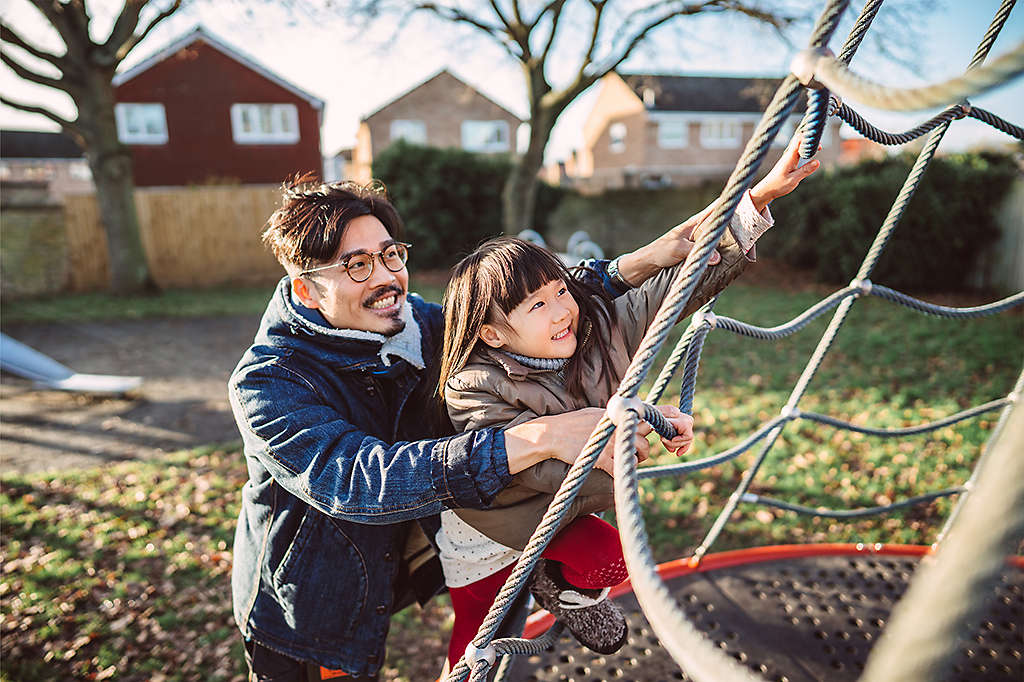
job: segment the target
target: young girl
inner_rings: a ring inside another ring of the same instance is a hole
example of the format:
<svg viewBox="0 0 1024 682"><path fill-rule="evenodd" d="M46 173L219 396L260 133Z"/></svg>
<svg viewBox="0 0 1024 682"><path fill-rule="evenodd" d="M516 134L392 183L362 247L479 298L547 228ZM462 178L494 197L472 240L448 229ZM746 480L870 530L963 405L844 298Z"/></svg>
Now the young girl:
<svg viewBox="0 0 1024 682"><path fill-rule="evenodd" d="M488 241L456 266L444 297L446 325L439 388L456 430L512 425L538 417L608 403L669 289L678 266L668 268L615 300L575 279L557 257L540 247L518 239L504 237ZM487 510L444 510L436 539L455 615L447 662L453 667L472 640L493 601L562 482L569 466L551 459L516 475ZM596 469L588 477L534 571L531 590L540 603L567 626L582 644L599 653L614 653L625 643L628 631L621 609L605 598L610 588L628 577L616 529L591 513L613 507L612 478ZM753 241L773 224L765 200L756 205L746 193L718 247L722 262L707 268L680 319L686 317L727 286L752 259ZM798 170L794 144L791 151L761 183L759 197L775 198L789 192L816 167ZM661 410L681 435L665 445L682 455L692 442L692 419L673 408ZM710 208L690 221L706 229Z"/></svg>

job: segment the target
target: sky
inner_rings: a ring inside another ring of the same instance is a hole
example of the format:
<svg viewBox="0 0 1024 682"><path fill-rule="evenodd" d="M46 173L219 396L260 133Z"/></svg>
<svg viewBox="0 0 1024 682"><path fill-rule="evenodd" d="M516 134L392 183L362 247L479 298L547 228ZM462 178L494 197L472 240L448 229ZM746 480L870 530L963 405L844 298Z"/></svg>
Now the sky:
<svg viewBox="0 0 1024 682"><path fill-rule="evenodd" d="M363 28L337 13L312 15L281 10L276 4L241 0L202 0L159 25L123 64L128 69L199 24L278 75L327 102L321 131L323 152L328 155L353 144L360 119L445 68L523 118L526 113L525 87L519 65L494 44L479 40L467 30L415 18L398 31L395 20L382 20ZM790 33L791 45L777 38L770 30L729 15L692 17L655 35L650 45L636 52L619 70L628 73L783 76L796 50L806 42L807 26L795 27ZM921 22L915 39L899 45L917 66L914 70L889 61L880 54L881 32L870 31L852 64L853 71L888 85L907 87L945 80L964 71L999 4L998 0L949 0L922 3L930 8L914 20ZM582 142L582 125L597 93L592 87L561 116L548 147L547 160L563 159ZM0 66L0 89L7 97L28 103L46 105L66 117L75 115L70 99L23 81L5 66ZM25 37L53 50L59 44L26 0L6 0L0 16ZM1024 77L971 100L975 104L1018 124L1024 123ZM1009 138L974 120L955 122L942 145L944 150L964 149L988 142L1002 143ZM894 133L905 130L928 118L938 110L900 114L878 111L849 102L868 120ZM56 130L48 119L0 105L0 128ZM993 58L1024 40L1024 8L1016 7L994 46ZM108 27L112 10L121 2L93 0L94 27L101 31ZM552 61L553 78L567 78L572 68L571 57ZM857 12L850 10L831 44L837 52ZM890 0L881 10L878 23L891 6L899 6L902 0ZM565 44L577 37L568 31Z"/></svg>

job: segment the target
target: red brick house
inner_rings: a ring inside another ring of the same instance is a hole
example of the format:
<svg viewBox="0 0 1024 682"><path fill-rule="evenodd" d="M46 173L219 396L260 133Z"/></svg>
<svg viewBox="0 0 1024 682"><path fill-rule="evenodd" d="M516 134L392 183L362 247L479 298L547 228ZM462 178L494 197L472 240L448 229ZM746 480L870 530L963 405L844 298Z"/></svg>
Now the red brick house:
<svg viewBox="0 0 1024 682"><path fill-rule="evenodd" d="M295 172L312 171L321 173L320 132L325 102L301 90L207 32L201 26L138 65L115 76L118 137L132 149L136 186L180 185L213 183L276 184Z"/></svg>

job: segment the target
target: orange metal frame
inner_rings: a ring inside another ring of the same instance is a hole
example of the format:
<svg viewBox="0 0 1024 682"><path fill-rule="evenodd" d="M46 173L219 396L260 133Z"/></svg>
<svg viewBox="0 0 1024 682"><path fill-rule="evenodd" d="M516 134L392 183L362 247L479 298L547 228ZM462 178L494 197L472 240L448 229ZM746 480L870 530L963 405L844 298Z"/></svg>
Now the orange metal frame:
<svg viewBox="0 0 1024 682"><path fill-rule="evenodd" d="M808 557L844 555L921 556L933 552L934 546L917 545L848 543L821 543L815 544L765 546L717 553L707 555L698 563L691 558L679 559L661 564L656 568L663 581L698 572L707 572L739 565L779 560L796 559ZM542 609L528 618L524 631L524 638L532 639L544 633L554 622L553 616ZM609 596L614 598L633 591L629 579L611 589ZM1024 570L1024 557L1014 556L1007 561Z"/></svg>

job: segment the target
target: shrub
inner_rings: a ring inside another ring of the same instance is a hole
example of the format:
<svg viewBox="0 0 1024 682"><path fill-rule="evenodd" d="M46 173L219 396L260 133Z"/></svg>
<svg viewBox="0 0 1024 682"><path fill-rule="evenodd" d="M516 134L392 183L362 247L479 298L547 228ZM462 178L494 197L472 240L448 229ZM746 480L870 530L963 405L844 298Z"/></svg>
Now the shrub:
<svg viewBox="0 0 1024 682"><path fill-rule="evenodd" d="M951 289L964 286L980 253L999 236L995 217L1017 171L1009 156L985 153L944 156L932 161L870 277L874 281L899 289L924 290ZM913 161L907 155L821 173L802 184L798 191L773 205L781 224L763 237L763 252L797 267L813 269L820 280L836 284L852 279L906 179Z"/></svg>
<svg viewBox="0 0 1024 682"><path fill-rule="evenodd" d="M400 141L390 146L374 159L373 175L384 183L407 228L408 240L416 245L409 256L417 268L438 268L450 266L485 239L502 234L502 191L512 163L508 156L483 155L456 149L442 149L415 145ZM542 184L539 189L534 224L541 233L546 229L548 215L561 200L564 191Z"/></svg>

